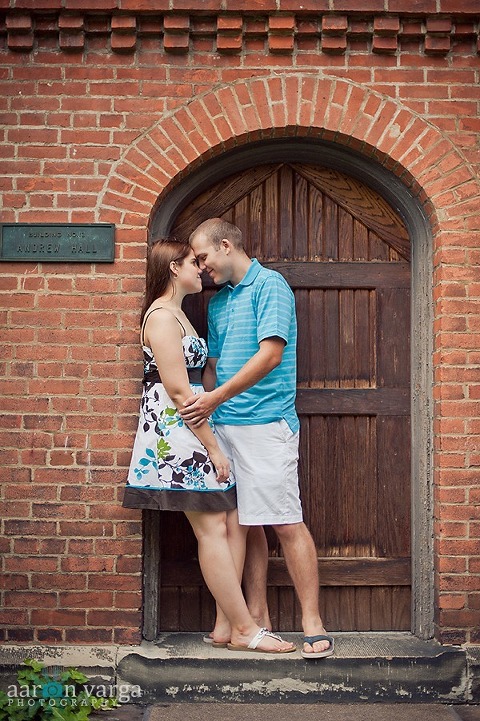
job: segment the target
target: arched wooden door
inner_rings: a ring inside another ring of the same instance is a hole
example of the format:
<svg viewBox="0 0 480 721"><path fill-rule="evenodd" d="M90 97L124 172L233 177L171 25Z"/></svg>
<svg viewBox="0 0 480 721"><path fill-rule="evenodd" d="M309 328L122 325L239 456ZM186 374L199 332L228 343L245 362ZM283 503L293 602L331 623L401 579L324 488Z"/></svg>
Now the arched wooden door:
<svg viewBox="0 0 480 721"><path fill-rule="evenodd" d="M305 519L318 549L322 614L329 630L410 630L410 533L410 287L409 238L401 220L380 196L354 179L336 171L308 164L281 163L258 166L241 172L206 190L177 217L172 233L184 238L207 217L221 216L241 227L248 253L283 274L295 292L299 329L297 407L301 422L300 465L301 493ZM166 513L162 516L159 585L159 626L161 630L198 631L211 628L215 607L199 573L194 538L183 516ZM301 630L299 606L272 528L267 530L270 545L269 600L273 624L282 631ZM201 333L205 332L205 306L214 289L210 287L189 300L187 311Z"/></svg>

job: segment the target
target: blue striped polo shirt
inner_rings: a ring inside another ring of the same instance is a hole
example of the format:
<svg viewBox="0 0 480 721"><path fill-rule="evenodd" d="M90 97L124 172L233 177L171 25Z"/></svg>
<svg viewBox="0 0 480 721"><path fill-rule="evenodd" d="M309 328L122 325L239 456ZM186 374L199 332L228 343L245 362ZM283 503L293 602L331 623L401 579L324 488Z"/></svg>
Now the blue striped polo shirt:
<svg viewBox="0 0 480 721"><path fill-rule="evenodd" d="M296 349L297 329L294 296L285 279L277 272L264 267L255 258L242 281L234 286L229 282L210 301L208 309L208 336L209 356L217 359L217 386L232 378L259 349L260 341L272 337L280 337L286 342L281 363L253 386L219 406L213 416L215 422L228 425L253 425L264 424L284 419L294 433L300 428L295 408L296 384Z"/></svg>

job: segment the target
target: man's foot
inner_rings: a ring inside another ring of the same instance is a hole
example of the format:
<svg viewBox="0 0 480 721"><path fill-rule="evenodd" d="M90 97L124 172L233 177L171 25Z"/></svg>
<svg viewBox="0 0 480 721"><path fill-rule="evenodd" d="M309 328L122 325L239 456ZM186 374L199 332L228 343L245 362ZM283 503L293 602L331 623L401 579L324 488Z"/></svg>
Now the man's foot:
<svg viewBox="0 0 480 721"><path fill-rule="evenodd" d="M208 634L203 637L203 641L216 647L226 647L227 643L231 641L231 629L229 623L222 623L217 620L215 624L214 629Z"/></svg>
<svg viewBox="0 0 480 721"><path fill-rule="evenodd" d="M325 629L322 629L322 632L311 636L304 636L304 642L303 649L301 652L302 657L307 658L324 658L330 656L334 653L334 640L331 636L327 635Z"/></svg>
<svg viewBox="0 0 480 721"><path fill-rule="evenodd" d="M272 630L272 625L269 614L268 607L263 612L257 613L252 612L249 607L250 614L257 625L261 628L265 628L270 631Z"/></svg>
<svg viewBox="0 0 480 721"><path fill-rule="evenodd" d="M227 645L228 649L234 651L244 651L279 654L292 652L296 650L295 644L285 641L279 636L272 633L266 628L261 628L252 636L248 637L245 635L239 634L232 638L232 642Z"/></svg>
<svg viewBox="0 0 480 721"><path fill-rule="evenodd" d="M213 635L209 634L203 636L203 642L216 648L226 648L228 643L227 641L223 642L219 642L214 639Z"/></svg>

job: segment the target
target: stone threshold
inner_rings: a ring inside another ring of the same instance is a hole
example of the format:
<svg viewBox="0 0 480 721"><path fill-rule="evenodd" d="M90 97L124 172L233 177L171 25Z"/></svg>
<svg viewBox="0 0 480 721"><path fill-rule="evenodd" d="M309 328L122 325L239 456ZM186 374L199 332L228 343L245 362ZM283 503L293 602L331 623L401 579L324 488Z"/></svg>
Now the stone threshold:
<svg viewBox="0 0 480 721"><path fill-rule="evenodd" d="M143 642L138 646L75 646L3 645L0 649L0 683L2 688L15 681L16 670L27 657L42 661L49 672L54 673L69 667L78 667L96 684L111 685L134 703L224 702L257 703L313 703L320 700L328 703L383 702L466 704L480 702L480 646L444 646L433 640L423 641L408 633L369 633L335 633L335 655L326 659L304 660L298 652L283 655L261 654L213 648L202 641L202 633L165 633L155 642ZM301 646L301 634L284 632L283 637Z"/></svg>

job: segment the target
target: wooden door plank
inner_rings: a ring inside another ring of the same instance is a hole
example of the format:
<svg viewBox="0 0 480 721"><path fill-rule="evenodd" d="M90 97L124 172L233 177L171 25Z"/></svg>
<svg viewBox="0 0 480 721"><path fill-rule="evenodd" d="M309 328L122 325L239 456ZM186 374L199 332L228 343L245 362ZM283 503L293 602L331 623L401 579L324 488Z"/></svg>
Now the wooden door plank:
<svg viewBox="0 0 480 721"><path fill-rule="evenodd" d="M294 249L293 244L293 173L291 168L287 166L282 166L278 172L279 176L280 191L279 196L279 222L278 226L279 244L279 259L293 258Z"/></svg>
<svg viewBox="0 0 480 721"><path fill-rule="evenodd" d="M366 226L355 218L353 220L354 246L354 250L352 258L355 261L367 261L371 260L370 255L369 232Z"/></svg>
<svg viewBox="0 0 480 721"><path fill-rule="evenodd" d="M294 187L293 206L292 210L294 250L293 258L296 260L307 261L309 257L308 250L309 245L308 238L308 222L309 210L308 206L309 190L307 181L302 176L294 175Z"/></svg>
<svg viewBox="0 0 480 721"><path fill-rule="evenodd" d="M387 415L410 416L410 396L408 388L336 389L327 388L323 389L301 388L297 391L296 405L298 414L343 415Z"/></svg>
<svg viewBox="0 0 480 721"><path fill-rule="evenodd" d="M392 588L392 627L401 631L409 631L411 627L411 588L401 586Z"/></svg>
<svg viewBox="0 0 480 721"><path fill-rule="evenodd" d="M278 172L270 176L264 181L265 193L265 229L261 256L262 262L266 260L269 261L278 258L279 231L278 227L279 209L279 197Z"/></svg>
<svg viewBox="0 0 480 721"><path fill-rule="evenodd" d="M180 627L183 632L195 631L201 627L201 607L200 600L202 583L197 585L180 585Z"/></svg>
<svg viewBox="0 0 480 721"><path fill-rule="evenodd" d="M372 629L380 631L386 631L391 629L393 625L392 610L392 597L391 588L387 587L372 587L371 596L371 621Z"/></svg>
<svg viewBox="0 0 480 721"><path fill-rule="evenodd" d="M356 467L355 449L356 445L355 418L349 415L338 419L337 461L335 470L336 492L338 501L337 508L337 513L333 519L334 527L329 535L334 541L334 555L345 557L354 557L356 553L356 515L363 512L358 506L357 499L357 477L354 471Z"/></svg>
<svg viewBox="0 0 480 721"><path fill-rule="evenodd" d="M330 261L334 261L338 260L338 205L328 196L324 194L323 201L323 221L324 243L324 260Z"/></svg>
<svg viewBox="0 0 480 721"><path fill-rule="evenodd" d="M354 261L354 219L351 214L340 208L339 211L339 227L338 244L339 248L338 253L338 261L343 262Z"/></svg>
<svg viewBox="0 0 480 721"><path fill-rule="evenodd" d="M324 337L325 349L325 384L330 388L339 386L340 382L340 349L339 326L340 322L339 315L339 294L337 290L328 291L324 296L325 312L325 333Z"/></svg>
<svg viewBox="0 0 480 721"><path fill-rule="evenodd" d="M354 297L355 292L351 289L344 289L339 292L339 316L340 326L339 330L340 334L339 344L340 350L340 388L354 388L356 375L355 334Z"/></svg>
<svg viewBox="0 0 480 721"><path fill-rule="evenodd" d="M410 296L409 289L392 288L380 289L377 295L377 332L378 338L377 371L378 384L382 386L410 386L409 344L410 312Z"/></svg>
<svg viewBox="0 0 480 721"><path fill-rule="evenodd" d="M310 185L309 194L309 255L308 260L317 262L324 260L323 235L323 195L315 188Z"/></svg>
<svg viewBox="0 0 480 721"><path fill-rule="evenodd" d="M328 475L328 456L325 451L328 445L327 429L325 419L320 417L310 416L309 421L309 434L308 439L310 452L309 457L308 496L302 498L302 504L304 508L305 521L313 537L317 550L317 554L321 556L326 555L326 515L331 513L330 496L327 489Z"/></svg>
<svg viewBox="0 0 480 721"><path fill-rule="evenodd" d="M297 354L297 382L299 385L308 384L311 374L311 362L312 351L314 346L318 345L318 327L315 325L315 332L310 325L311 315L309 311L310 291L307 289L300 289L295 294L295 298L296 312L298 319Z"/></svg>
<svg viewBox="0 0 480 721"><path fill-rule="evenodd" d="M383 241L381 237L376 233L368 229L369 257L370 261L388 262L391 260L390 255L392 247Z"/></svg>
<svg viewBox="0 0 480 721"><path fill-rule="evenodd" d="M320 586L363 586L367 584L373 586L409 586L411 576L411 565L409 557L375 558L336 557L318 557L318 568L320 580ZM198 562L192 561L165 562L163 570L163 581L164 587L179 587L188 578L190 583L182 589L187 592L192 588L202 585L202 577ZM293 583L289 575L283 558L271 558L269 566L268 581L268 586L285 586L292 587Z"/></svg>
<svg viewBox="0 0 480 721"><path fill-rule="evenodd" d="M371 608L371 587L355 587L355 600L356 604L355 608L354 629L360 632L367 631L372 629Z"/></svg>
<svg viewBox="0 0 480 721"><path fill-rule="evenodd" d="M365 388L374 387L376 376L375 372L376 364L375 332L376 328L376 309L375 302L376 292L365 289L357 289L354 295L354 307L353 312L355 328L355 388Z"/></svg>
<svg viewBox="0 0 480 721"><path fill-rule="evenodd" d="M374 557L377 552L376 534L377 522L377 485L376 480L377 470L376 466L377 456L376 418L368 417L356 417L355 421L356 432L355 436L356 442L355 449L356 453L354 470L355 474L356 492L358 512L356 516L356 555L360 557Z"/></svg>
<svg viewBox="0 0 480 721"><path fill-rule="evenodd" d="M174 586L170 587L164 583L162 578L162 583L160 591L160 629L167 631L175 631L180 629L180 601L179 586ZM162 562L162 571L165 565Z"/></svg>
<svg viewBox="0 0 480 721"><path fill-rule="evenodd" d="M248 254L252 257L262 257L263 253L262 249L263 241L263 226L264 196L264 189L263 184L253 189L249 195L250 215L248 221L248 225L250 233L250 242L248 245Z"/></svg>
<svg viewBox="0 0 480 721"><path fill-rule="evenodd" d="M264 263L265 266L276 270L282 274L292 288L350 288L354 289L363 288L373 289L378 288L410 288L410 266L406 263L389 263L335 262L324 263L277 261Z"/></svg>
<svg viewBox="0 0 480 721"><path fill-rule="evenodd" d="M324 387L326 374L326 362L327 353L330 353L330 348L327 348L326 338L325 317L325 294L323 290L309 290L308 322L310 341L308 347L310 351L310 375L307 383L312 387ZM305 320L305 316L299 316L299 327Z"/></svg>
<svg viewBox="0 0 480 721"><path fill-rule="evenodd" d="M404 481L410 477L410 426L409 417L383 417L377 419L378 456L377 460L378 476L378 510L377 543L379 555L384 556L409 555L411 543L410 538L410 528L411 506L409 484Z"/></svg>

